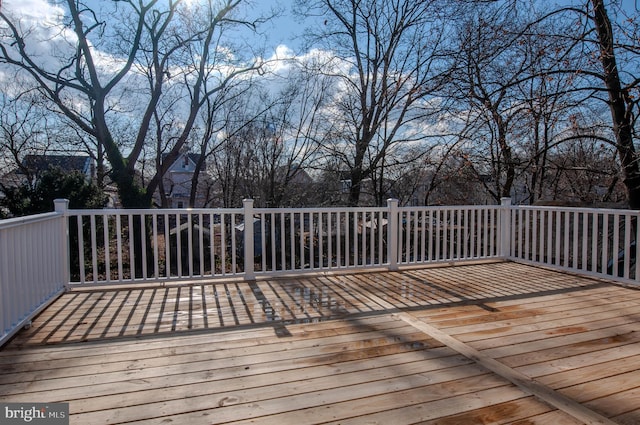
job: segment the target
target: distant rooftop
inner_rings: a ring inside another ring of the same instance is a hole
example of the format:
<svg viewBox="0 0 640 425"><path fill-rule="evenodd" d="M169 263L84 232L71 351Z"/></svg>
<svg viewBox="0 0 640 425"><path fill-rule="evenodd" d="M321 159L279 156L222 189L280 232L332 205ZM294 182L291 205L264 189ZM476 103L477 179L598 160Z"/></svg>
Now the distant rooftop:
<svg viewBox="0 0 640 425"><path fill-rule="evenodd" d="M33 172L44 171L53 168L59 168L70 171L79 171L90 175L91 160L89 156L75 155L26 155L23 160L22 165Z"/></svg>

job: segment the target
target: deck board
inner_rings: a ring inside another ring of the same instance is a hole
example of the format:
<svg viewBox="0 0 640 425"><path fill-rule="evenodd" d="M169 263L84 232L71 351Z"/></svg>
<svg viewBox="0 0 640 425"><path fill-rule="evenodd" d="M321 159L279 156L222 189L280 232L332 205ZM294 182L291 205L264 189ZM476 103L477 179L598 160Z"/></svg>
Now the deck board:
<svg viewBox="0 0 640 425"><path fill-rule="evenodd" d="M69 402L72 424L242 423L281 424L319 423L532 424L580 424L570 409L556 408L509 380L508 370L521 374L548 392L581 404L584 410L622 424L640 423L640 291L609 283L515 263L490 263L461 266L371 273L309 275L251 282L228 281L181 286L82 289L64 294L34 320L33 326L18 333L0 352L0 398L4 401ZM448 338L441 342L411 320L419 320ZM471 354L473 350L500 367L491 372Z"/></svg>

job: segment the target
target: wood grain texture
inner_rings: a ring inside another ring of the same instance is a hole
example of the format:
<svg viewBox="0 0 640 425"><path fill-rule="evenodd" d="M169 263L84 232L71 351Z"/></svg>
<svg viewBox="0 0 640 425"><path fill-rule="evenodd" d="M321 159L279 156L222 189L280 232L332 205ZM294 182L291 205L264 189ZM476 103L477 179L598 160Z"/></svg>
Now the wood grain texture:
<svg viewBox="0 0 640 425"><path fill-rule="evenodd" d="M83 290L64 294L0 351L0 400L7 401L70 402L71 424L162 423L210 424L214 423L309 424L317 423L440 424L571 424L609 421L622 424L640 423L640 375L640 291L522 264L500 262L460 266L371 273L311 275L244 282L231 281L197 285ZM570 409L589 413L584 418ZM560 400L554 406L545 396Z"/></svg>

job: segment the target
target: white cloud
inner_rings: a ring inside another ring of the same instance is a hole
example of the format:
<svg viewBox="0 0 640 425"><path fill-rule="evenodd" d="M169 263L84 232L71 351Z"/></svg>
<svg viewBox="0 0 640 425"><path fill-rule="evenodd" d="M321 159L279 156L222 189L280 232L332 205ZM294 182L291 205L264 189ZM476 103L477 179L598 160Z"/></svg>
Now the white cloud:
<svg viewBox="0 0 640 425"><path fill-rule="evenodd" d="M22 23L43 23L53 25L60 23L64 14L64 9L58 6L50 4L50 3L44 0L4 0L2 4L5 13L21 16Z"/></svg>
<svg viewBox="0 0 640 425"><path fill-rule="evenodd" d="M5 0L2 5L4 13L17 25L17 29L25 38L27 51L37 64L44 67L55 64L57 57L63 57L74 50L77 38L75 34L68 27L64 26L65 11L61 7L53 5L43 0Z"/></svg>

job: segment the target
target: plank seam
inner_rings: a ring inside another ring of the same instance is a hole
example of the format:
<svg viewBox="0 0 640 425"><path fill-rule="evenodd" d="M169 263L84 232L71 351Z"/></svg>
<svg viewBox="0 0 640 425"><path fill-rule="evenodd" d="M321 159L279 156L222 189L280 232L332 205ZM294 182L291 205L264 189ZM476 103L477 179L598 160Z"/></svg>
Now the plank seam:
<svg viewBox="0 0 640 425"><path fill-rule="evenodd" d="M394 315L412 326L464 356L511 382L526 393L533 395L551 405L586 424L599 424L616 425L614 422L572 399L516 370L479 351L439 329L406 312L402 312Z"/></svg>

